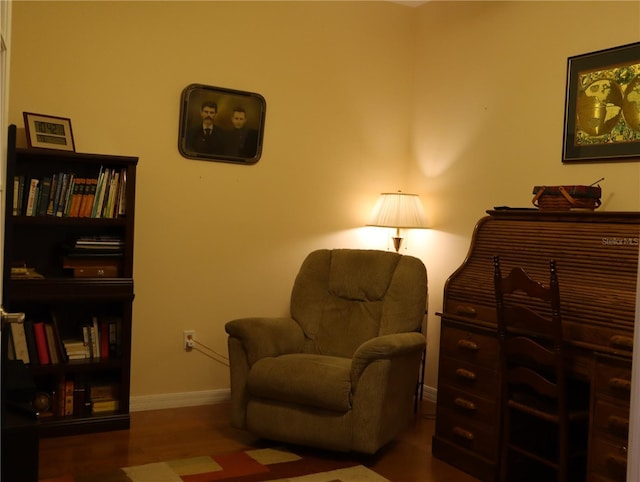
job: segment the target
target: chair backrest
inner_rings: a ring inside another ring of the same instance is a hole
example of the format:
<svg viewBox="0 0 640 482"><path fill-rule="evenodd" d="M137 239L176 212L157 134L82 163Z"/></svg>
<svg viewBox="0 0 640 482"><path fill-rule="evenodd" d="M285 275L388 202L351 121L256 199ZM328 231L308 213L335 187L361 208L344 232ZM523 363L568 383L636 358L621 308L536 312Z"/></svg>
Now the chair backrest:
<svg viewBox="0 0 640 482"><path fill-rule="evenodd" d="M427 275L425 265L418 258L385 251L348 249L317 250L309 254L303 263L294 283L291 299L291 315L301 326L305 334L304 352L335 356L350 357L361 344L371 338L387 334L421 330L427 304Z"/></svg>
<svg viewBox="0 0 640 482"><path fill-rule="evenodd" d="M502 277L499 257L494 257L494 278L496 301L496 309L503 381L503 402L522 396L525 401L527 394L542 395L555 407L556 414L567 408L564 392L565 375L562 352L563 339L560 309L560 297L555 262L550 262L550 279L548 287L534 280L520 267L514 267L506 277Z"/></svg>

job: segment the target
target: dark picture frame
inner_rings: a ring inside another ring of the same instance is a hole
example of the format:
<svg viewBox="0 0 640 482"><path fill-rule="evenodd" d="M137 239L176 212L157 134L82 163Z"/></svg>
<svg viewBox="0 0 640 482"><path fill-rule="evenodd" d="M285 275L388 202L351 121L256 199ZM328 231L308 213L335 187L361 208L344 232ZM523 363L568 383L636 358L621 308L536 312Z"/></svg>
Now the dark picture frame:
<svg viewBox="0 0 640 482"><path fill-rule="evenodd" d="M619 161L640 158L640 42L570 57L568 61L562 163L592 161Z"/></svg>
<svg viewBox="0 0 640 482"><path fill-rule="evenodd" d="M178 149L182 156L191 159L237 163L242 164L255 164L261 158L266 112L266 102L263 96L256 93L199 84L190 84L182 91ZM210 133L204 129L214 124Z"/></svg>
<svg viewBox="0 0 640 482"><path fill-rule="evenodd" d="M75 152L75 147L71 124L71 120L68 118L59 117L28 112L23 112L27 143L29 148L42 148Z"/></svg>

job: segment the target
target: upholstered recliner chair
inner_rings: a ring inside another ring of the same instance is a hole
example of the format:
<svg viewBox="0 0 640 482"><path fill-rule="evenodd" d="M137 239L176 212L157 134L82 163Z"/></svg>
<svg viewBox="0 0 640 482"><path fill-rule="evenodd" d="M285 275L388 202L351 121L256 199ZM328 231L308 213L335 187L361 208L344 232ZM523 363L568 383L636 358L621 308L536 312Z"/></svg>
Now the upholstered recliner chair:
<svg viewBox="0 0 640 482"><path fill-rule="evenodd" d="M425 339L420 331L427 304L427 274L423 263L416 258L386 251L340 249L314 251L305 260L296 278L291 295L290 318L247 318L230 321L226 325L230 361L232 424L263 438L333 450L374 453L405 429L413 413L412 406Z"/></svg>

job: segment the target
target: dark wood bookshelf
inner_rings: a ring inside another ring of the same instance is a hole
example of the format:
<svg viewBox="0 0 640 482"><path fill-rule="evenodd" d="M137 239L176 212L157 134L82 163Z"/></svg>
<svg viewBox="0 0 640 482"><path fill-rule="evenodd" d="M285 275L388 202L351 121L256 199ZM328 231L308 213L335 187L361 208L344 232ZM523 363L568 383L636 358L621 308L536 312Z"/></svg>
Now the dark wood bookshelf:
<svg viewBox="0 0 640 482"><path fill-rule="evenodd" d="M49 395L53 408L37 417L40 436L57 436L129 428L129 413L132 310L134 297L133 264L135 195L137 157L70 152L61 150L16 148L16 126L9 127L7 160L3 286L3 305L7 312L25 312L27 322L44 322L53 325L58 362L44 364L33 360L34 354L29 350L29 372L33 378L38 394ZM106 170L118 175L110 186L115 189L114 208L109 214L82 216L65 211L57 215L31 212L28 216L24 208L29 186L27 180L49 178L55 175L71 175L70 179L96 179ZM108 265L110 253L85 251L78 253L78 240L83 238L100 239L113 237L121 243L117 249L117 276L79 275L79 271L63 265L63 260L72 255ZM113 327L112 345L108 351L103 350L109 344L100 345L89 357L81 359L67 359L62 339L83 339L83 326L93 326L94 318L101 336ZM92 387L100 383L113 386L117 406L115 410L94 412L90 395ZM77 405L70 413L59 408L63 400L60 392L65 381L71 381L76 389L84 394L80 404L85 408L77 411ZM11 267L23 266L36 271L38 277L12 277ZM15 205L15 188L20 188L19 178L24 181L20 210ZM106 330L100 333L103 322ZM118 182L126 176L126 183Z"/></svg>

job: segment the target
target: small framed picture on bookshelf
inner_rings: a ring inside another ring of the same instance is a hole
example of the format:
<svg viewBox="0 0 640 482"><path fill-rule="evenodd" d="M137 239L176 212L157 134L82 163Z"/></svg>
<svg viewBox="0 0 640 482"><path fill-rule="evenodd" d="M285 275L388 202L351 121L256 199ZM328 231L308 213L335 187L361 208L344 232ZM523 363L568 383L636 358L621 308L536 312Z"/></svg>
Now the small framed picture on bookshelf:
<svg viewBox="0 0 640 482"><path fill-rule="evenodd" d="M28 148L42 148L69 151L75 152L75 148L71 124L71 120L67 118L58 117L27 112L23 112Z"/></svg>
<svg viewBox="0 0 640 482"><path fill-rule="evenodd" d="M198 84L190 84L182 91L178 149L185 158L245 164L255 164L261 157L263 136L265 123L266 101L260 94Z"/></svg>

